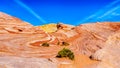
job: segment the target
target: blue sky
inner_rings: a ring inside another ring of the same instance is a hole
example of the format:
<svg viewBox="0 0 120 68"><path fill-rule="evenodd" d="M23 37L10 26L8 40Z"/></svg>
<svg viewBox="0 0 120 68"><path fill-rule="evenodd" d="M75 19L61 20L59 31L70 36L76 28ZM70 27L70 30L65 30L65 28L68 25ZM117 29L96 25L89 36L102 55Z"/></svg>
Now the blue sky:
<svg viewBox="0 0 120 68"><path fill-rule="evenodd" d="M84 23L92 22L103 21L120 21L120 4L119 6L120 2L119 0L1 0L0 5L0 11L2 11L17 17L25 21L29 22L34 25L40 25L50 23L55 23L62 22L67 24L78 25Z"/></svg>

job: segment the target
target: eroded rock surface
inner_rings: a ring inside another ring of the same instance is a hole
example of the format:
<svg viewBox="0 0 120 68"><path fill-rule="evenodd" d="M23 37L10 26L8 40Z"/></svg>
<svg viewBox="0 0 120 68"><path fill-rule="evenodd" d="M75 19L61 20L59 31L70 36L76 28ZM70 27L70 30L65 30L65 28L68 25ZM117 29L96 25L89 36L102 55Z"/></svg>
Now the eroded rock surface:
<svg viewBox="0 0 120 68"><path fill-rule="evenodd" d="M75 56L80 55L80 54L85 55L88 57L94 54L94 58L101 60L102 61L98 64L97 68L110 68L110 66L115 68L119 68L119 60L118 56L120 56L119 51L120 51L119 46L119 37L120 23L107 22L101 23L85 24L77 26L71 26L62 24L58 29L56 32L48 33L39 28L35 27L32 25L26 22L24 22L19 19L0 12L0 66L4 67L4 65L8 67L6 68L20 68L18 67L25 68L32 68L34 67L32 66L37 66L33 68L58 68L56 66L58 65L59 61L55 58L57 54L61 49L66 48L70 49L75 55ZM77 68L81 68L80 67L78 63L80 62L75 60L75 62L76 64L72 64L73 66L72 68L74 68L74 65L78 64L77 65ZM44 43L48 43L50 45L47 47L42 46L43 42ZM63 42L66 42L70 44L67 46L62 45ZM49 59L55 59L53 60L47 60ZM96 64L93 64L95 68ZM80 57L76 59L81 59ZM90 58L89 61L91 61ZM97 51L100 50L102 51ZM71 63L73 62L68 62Z"/></svg>
<svg viewBox="0 0 120 68"><path fill-rule="evenodd" d="M106 46L102 49L98 50L93 56L93 59L100 60L101 61L97 66L96 68L120 68L119 64L120 66L120 52L119 54L120 50L120 33L117 33L109 37L107 41L106 42Z"/></svg>

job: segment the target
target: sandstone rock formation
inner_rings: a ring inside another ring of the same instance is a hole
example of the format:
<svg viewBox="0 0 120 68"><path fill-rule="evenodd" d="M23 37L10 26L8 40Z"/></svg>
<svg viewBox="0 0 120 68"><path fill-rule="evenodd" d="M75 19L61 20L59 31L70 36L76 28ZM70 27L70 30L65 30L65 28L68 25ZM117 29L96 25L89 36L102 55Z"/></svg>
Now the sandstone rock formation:
<svg viewBox="0 0 120 68"><path fill-rule="evenodd" d="M105 45L107 45L102 49L98 50L93 56L93 59L100 60L101 61L97 66L96 68L120 68L119 63L120 65L120 56L119 58L120 54L119 51L120 53L120 33L117 33L113 35L108 38L108 40L107 40Z"/></svg>
<svg viewBox="0 0 120 68"><path fill-rule="evenodd" d="M61 49L66 48L70 49L74 54L75 56L75 60L71 61L67 61L70 59L66 59L65 62L70 63L72 65L73 65L71 68L75 68L74 66L75 64L77 67L78 68L80 68L78 59L81 59L81 57L77 57L77 61L76 58L76 56L81 55L81 54L86 56L89 57L94 54L93 58L99 59L102 61L99 63L94 65L93 67L99 68L111 68L109 67L115 68L119 68L119 50L120 52L119 46L120 41L119 43L120 32L119 34L120 28L120 23L106 22L102 23L84 24L77 26L72 26L68 25L60 24L58 29L56 32L48 33L37 27L35 27L32 25L19 19L8 15L4 13L0 12L0 66L3 68L3 67L12 68L20 68L18 67L25 68L33 68L33 66L37 66L34 68L57 68L57 67L60 63L64 63L64 62L60 62L56 57L57 54ZM47 47L42 46L43 42L44 43L48 43L50 45ZM62 42L65 42L69 44L68 46L61 45L64 43ZM87 58L90 62L91 62L91 60Z"/></svg>

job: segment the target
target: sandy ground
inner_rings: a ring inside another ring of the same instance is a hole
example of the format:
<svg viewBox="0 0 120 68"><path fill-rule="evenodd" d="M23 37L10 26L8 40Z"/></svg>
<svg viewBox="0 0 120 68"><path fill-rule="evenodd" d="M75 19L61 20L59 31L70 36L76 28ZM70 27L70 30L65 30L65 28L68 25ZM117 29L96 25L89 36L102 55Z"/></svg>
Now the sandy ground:
<svg viewBox="0 0 120 68"><path fill-rule="evenodd" d="M71 60L65 60L65 58L62 59L58 59L59 61L63 62L58 66L58 68L89 68L90 65L93 65L98 63L98 61L93 60L89 59L90 58L84 55L77 55L77 56L75 56L75 60L73 60L71 61ZM66 61L66 63L64 61ZM68 62L68 63L67 63Z"/></svg>

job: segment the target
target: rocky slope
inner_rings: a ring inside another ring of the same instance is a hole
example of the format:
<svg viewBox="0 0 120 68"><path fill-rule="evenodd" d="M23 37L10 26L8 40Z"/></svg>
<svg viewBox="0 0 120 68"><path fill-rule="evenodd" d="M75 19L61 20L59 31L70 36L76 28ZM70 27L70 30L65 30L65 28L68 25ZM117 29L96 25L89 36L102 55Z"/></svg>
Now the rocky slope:
<svg viewBox="0 0 120 68"><path fill-rule="evenodd" d="M99 54L99 50L103 49L102 51L108 52L110 50L112 53L108 53L112 59L110 57L111 61L109 63L113 64L113 60L113 58L111 54L117 55L119 48L115 47L117 48L113 48L114 51L116 49L115 54L113 50L113 53L112 50L113 49L109 47L111 44L113 47L118 44L117 43L119 44L119 40L118 42L114 41L117 40L108 38L115 35L116 38L116 33L119 33L120 27L120 23L110 22L99 23L87 24L83 24L78 26L74 26L63 24L57 24L57 29L55 32L49 33L46 32L41 29L21 20L17 18L13 17L1 12L0 15L0 66L3 68L5 67L10 68L33 68L34 65L34 68L77 68L90 67L101 68L101 67L96 67L97 64L99 66L99 62L100 62L101 66L103 61L98 61L90 60L89 56L94 58L92 59L96 59L96 54L99 59L99 55L104 54L102 55L107 55L102 53ZM68 48L67 49L71 50L74 60L71 60L67 58L57 58L58 52L64 48ZM110 42L112 43L109 45L107 45L109 41ZM115 68L119 68L115 65L113 65L114 67ZM115 59L116 60L114 63L115 63L118 61ZM109 68L111 67L107 67L105 68ZM117 37L118 39L120 38L118 37ZM107 58L107 56L104 57ZM119 55L118 53L118 55L117 58ZM82 62L85 61L84 63Z"/></svg>

